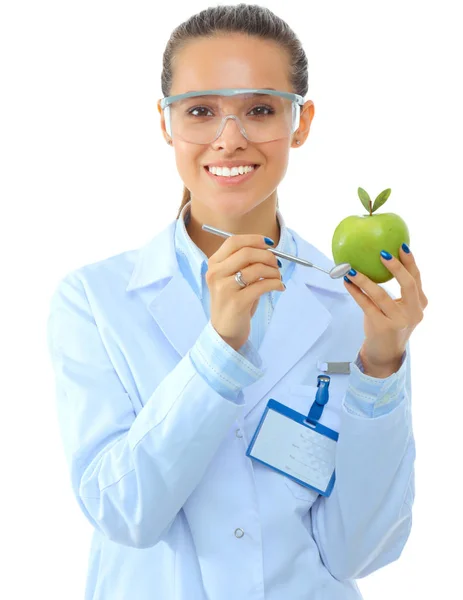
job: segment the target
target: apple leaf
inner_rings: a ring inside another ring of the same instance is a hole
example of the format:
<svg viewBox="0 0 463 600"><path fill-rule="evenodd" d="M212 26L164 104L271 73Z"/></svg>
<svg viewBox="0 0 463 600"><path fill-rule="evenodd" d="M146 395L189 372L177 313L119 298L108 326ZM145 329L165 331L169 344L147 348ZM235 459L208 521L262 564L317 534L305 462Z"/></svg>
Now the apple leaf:
<svg viewBox="0 0 463 600"><path fill-rule="evenodd" d="M388 199L391 192L390 188L383 190L377 197L374 202L373 209L372 207L372 212L374 212L385 203L387 199Z"/></svg>
<svg viewBox="0 0 463 600"><path fill-rule="evenodd" d="M358 194L364 208L370 213L371 201L370 197L366 191L363 188L359 187L358 190Z"/></svg>

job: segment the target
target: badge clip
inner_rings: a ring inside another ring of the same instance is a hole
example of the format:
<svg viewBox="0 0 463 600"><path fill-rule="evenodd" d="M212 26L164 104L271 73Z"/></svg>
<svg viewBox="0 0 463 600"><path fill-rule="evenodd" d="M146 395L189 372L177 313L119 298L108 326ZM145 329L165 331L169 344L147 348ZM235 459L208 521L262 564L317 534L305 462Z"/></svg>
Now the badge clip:
<svg viewBox="0 0 463 600"><path fill-rule="evenodd" d="M335 374L350 374L350 363L342 361L343 362L337 362L317 361L317 368L324 372Z"/></svg>
<svg viewBox="0 0 463 600"><path fill-rule="evenodd" d="M327 375L319 375L317 378L317 390L314 402L311 407L306 420L305 421L312 424L316 426L323 412L324 407L329 399L329 391L330 377Z"/></svg>

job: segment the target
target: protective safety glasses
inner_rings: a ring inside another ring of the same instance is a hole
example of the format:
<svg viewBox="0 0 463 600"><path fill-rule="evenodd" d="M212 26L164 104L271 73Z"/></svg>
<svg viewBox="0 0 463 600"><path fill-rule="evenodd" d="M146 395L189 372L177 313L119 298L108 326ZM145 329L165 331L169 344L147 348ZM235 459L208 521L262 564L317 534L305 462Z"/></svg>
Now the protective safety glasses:
<svg viewBox="0 0 463 600"><path fill-rule="evenodd" d="M233 120L243 136L250 141L256 143L269 142L288 137L296 131L300 122L300 108L304 103L302 96L288 92L265 89L220 89L216 90L194 91L161 99L160 105L164 112L167 134L174 139L178 138L194 144L209 144L215 141L222 133L228 119Z"/></svg>

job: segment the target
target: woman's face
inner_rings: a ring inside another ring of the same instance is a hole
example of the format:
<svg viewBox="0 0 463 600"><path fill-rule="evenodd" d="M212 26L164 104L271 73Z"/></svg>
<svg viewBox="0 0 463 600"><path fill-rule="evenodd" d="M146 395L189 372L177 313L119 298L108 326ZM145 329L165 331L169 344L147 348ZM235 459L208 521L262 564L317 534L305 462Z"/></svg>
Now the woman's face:
<svg viewBox="0 0 463 600"><path fill-rule="evenodd" d="M301 147L307 136L314 113L313 101L307 101L302 110L299 130L286 138L264 143L252 143L243 136L234 120L227 120L224 130L214 143L203 145L192 144L179 139L172 138L177 168L185 185L190 191L195 204L201 203L205 212L221 213L225 217L236 218L249 212L274 194L287 169L290 147ZM289 60L287 54L277 43L239 34L190 41L176 56L173 68L173 81L170 96L191 91L226 88L273 88L280 91L293 92L289 79ZM256 164L261 165L248 180L238 185L220 185L205 171L205 165L218 161L242 159L242 164ZM166 140L170 139L166 132L163 114L158 105L161 116L161 126ZM296 145L296 139L300 139L300 144Z"/></svg>

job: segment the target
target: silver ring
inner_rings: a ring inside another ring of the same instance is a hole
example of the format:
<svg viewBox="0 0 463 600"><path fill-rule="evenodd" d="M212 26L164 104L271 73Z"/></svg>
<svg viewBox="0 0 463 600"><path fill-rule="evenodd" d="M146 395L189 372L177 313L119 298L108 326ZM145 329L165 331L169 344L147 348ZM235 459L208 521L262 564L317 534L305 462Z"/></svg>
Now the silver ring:
<svg viewBox="0 0 463 600"><path fill-rule="evenodd" d="M238 271L235 275L235 279L238 284L243 288L247 286L248 284L242 279L242 275L241 271Z"/></svg>

